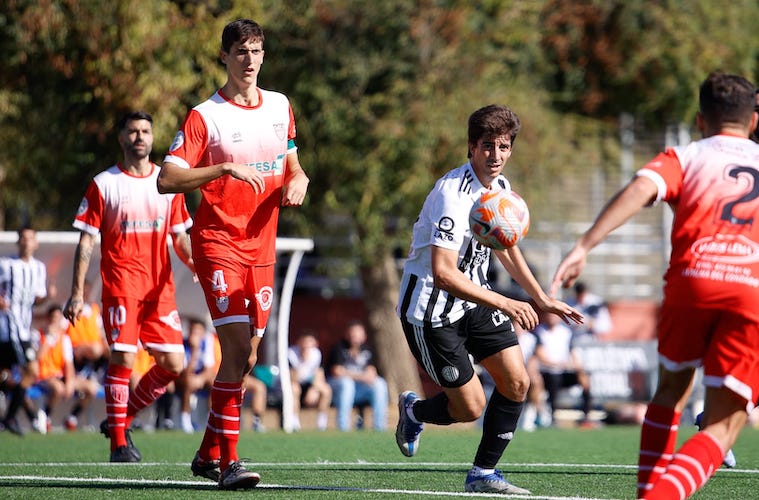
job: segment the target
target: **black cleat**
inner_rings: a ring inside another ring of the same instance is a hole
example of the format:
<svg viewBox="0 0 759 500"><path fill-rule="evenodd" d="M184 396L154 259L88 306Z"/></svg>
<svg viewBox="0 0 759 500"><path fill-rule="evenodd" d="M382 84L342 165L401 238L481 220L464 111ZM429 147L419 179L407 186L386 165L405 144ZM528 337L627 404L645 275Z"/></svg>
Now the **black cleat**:
<svg viewBox="0 0 759 500"><path fill-rule="evenodd" d="M24 432L15 418L7 418L1 422L4 429L16 435L24 437Z"/></svg>
<svg viewBox="0 0 759 500"><path fill-rule="evenodd" d="M110 457L110 462L131 463L135 463L140 461L142 459L135 454L136 448L131 447L127 446L121 446L112 451Z"/></svg>
<svg viewBox="0 0 759 500"><path fill-rule="evenodd" d="M125 431L125 435L127 443L127 447L130 448L132 454L136 457L138 462L142 460L142 456L139 450L135 447L131 437L132 429L131 427ZM107 419L104 419L99 426L100 433L104 435L108 439L110 439L110 434L109 425Z"/></svg>
<svg viewBox="0 0 759 500"><path fill-rule="evenodd" d="M227 490L250 489L254 488L260 481L260 475L254 472L248 470L239 462L233 462L220 474L218 485L220 490Z"/></svg>
<svg viewBox="0 0 759 500"><path fill-rule="evenodd" d="M219 482L220 473L219 462L218 460L204 461L201 459L197 451L196 454L191 463L190 467L194 476L200 476L215 482Z"/></svg>

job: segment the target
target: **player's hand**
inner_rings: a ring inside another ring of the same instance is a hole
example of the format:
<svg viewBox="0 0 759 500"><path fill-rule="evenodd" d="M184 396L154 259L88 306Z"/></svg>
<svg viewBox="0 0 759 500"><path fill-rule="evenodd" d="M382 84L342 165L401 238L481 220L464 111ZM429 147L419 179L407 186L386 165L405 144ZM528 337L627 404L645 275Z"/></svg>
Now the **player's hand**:
<svg viewBox="0 0 759 500"><path fill-rule="evenodd" d="M586 264L587 255L587 251L576 244L564 258L558 267L550 287L550 296L555 297L560 287L567 288L571 287L580 275Z"/></svg>
<svg viewBox="0 0 759 500"><path fill-rule="evenodd" d="M538 325L539 321L537 313L530 303L522 301L510 299L507 299L506 305L500 310L509 317L522 328L526 330L532 330Z"/></svg>
<svg viewBox="0 0 759 500"><path fill-rule="evenodd" d="M584 323L584 316L578 310L559 300L549 298L546 302L537 304L542 311L555 314L562 318L563 321L568 324L571 322L578 324Z"/></svg>
<svg viewBox="0 0 759 500"><path fill-rule="evenodd" d="M63 313L67 320L73 324L80 315L83 309L84 302L82 298L71 297L67 302L63 310Z"/></svg>
<svg viewBox="0 0 759 500"><path fill-rule="evenodd" d="M225 165L224 171L233 177L248 183L257 194L263 193L265 189L265 179L255 168L250 166L236 163L227 162Z"/></svg>
<svg viewBox="0 0 759 500"><path fill-rule="evenodd" d="M303 173L298 173L286 182L283 189L282 206L301 206L304 200L309 182L309 178Z"/></svg>

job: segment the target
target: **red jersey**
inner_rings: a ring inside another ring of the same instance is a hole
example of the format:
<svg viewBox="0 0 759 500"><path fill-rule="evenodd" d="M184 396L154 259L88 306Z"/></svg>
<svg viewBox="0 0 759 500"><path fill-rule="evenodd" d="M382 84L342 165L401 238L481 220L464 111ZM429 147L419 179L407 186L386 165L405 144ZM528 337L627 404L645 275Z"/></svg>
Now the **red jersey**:
<svg viewBox="0 0 759 500"><path fill-rule="evenodd" d="M686 146L672 148L659 155L637 173L653 180L658 187L658 199L670 203L674 212L671 240L672 249L669 266L665 275L664 304L712 309L730 310L759 322L759 208L759 145L748 139L725 135L718 135L694 142Z"/></svg>
<svg viewBox="0 0 759 500"><path fill-rule="evenodd" d="M158 194L157 187L158 167L152 163L153 168L149 176L139 177L129 174L118 165L113 166L97 175L89 185L77 212L73 227L93 235L101 234L101 276L103 284L103 297L128 297L140 300L156 301L161 297L168 297L174 302L174 285L168 243L169 232L176 233L182 232L191 227L192 223L183 194Z"/></svg>
<svg viewBox="0 0 759 500"><path fill-rule="evenodd" d="M295 122L288 99L280 93L258 89L260 103L254 107L245 107L230 101L219 91L209 99L190 110L164 161L186 168L202 167L227 162L249 165L265 177L265 191L259 195L245 182L226 175L201 186L202 199L195 216L197 224L192 236L193 254L215 259L233 258L237 261L251 265L269 265L275 263L275 242L287 154L295 151Z"/></svg>

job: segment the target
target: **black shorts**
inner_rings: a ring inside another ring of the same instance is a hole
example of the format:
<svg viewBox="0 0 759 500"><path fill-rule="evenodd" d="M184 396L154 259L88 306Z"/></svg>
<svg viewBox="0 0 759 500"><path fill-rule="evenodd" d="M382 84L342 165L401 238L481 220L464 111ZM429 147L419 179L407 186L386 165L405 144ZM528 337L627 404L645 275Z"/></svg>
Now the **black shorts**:
<svg viewBox="0 0 759 500"><path fill-rule="evenodd" d="M27 341L12 341L10 342L4 342L0 343L0 369L11 369L16 366L23 366L36 359L36 351L33 344Z"/></svg>
<svg viewBox="0 0 759 500"><path fill-rule="evenodd" d="M419 363L439 386L452 388L459 387L467 383L474 376L474 369L470 359L470 355L478 362L505 349L518 345L518 339L510 319L498 310L487 307L479 306L466 312L463 318L448 326L437 327L412 325L403 317L402 324L410 349Z"/></svg>

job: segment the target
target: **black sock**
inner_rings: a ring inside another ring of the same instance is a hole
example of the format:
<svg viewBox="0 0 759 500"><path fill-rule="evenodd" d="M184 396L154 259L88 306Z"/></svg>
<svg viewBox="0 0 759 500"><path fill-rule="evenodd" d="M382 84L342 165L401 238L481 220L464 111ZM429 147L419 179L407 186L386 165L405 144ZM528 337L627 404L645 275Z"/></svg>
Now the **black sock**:
<svg viewBox="0 0 759 500"><path fill-rule="evenodd" d="M493 469L499 461L510 441L516 428L524 403L509 400L495 389L488 403L484 417L482 437L474 461L474 465L487 469Z"/></svg>
<svg viewBox="0 0 759 500"><path fill-rule="evenodd" d="M432 423L438 425L447 425L457 422L451 416L448 410L448 404L449 400L447 396L443 391L428 399L418 401L413 407L413 414L418 421Z"/></svg>

